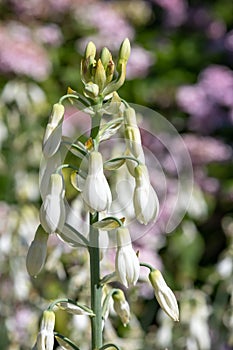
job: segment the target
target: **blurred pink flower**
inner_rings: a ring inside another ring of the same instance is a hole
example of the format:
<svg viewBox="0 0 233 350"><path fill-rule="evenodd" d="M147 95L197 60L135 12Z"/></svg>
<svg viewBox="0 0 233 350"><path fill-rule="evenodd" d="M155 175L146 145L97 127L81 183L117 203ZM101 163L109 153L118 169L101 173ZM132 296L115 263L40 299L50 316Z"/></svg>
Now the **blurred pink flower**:
<svg viewBox="0 0 233 350"><path fill-rule="evenodd" d="M15 12L21 17L32 17L43 18L54 17L59 14L64 14L64 12L70 11L74 8L78 6L84 4L91 3L95 0L29 0L31 1L25 0L18 1L16 0L10 0Z"/></svg>
<svg viewBox="0 0 233 350"><path fill-rule="evenodd" d="M232 151L231 147L227 145L223 142L212 137L206 136L205 137L192 134L183 135L183 138L191 157L193 164L207 164L213 162L220 162L229 160L232 156Z"/></svg>
<svg viewBox="0 0 233 350"><path fill-rule="evenodd" d="M151 52L147 51L141 47L137 46L138 47L132 47L131 52L131 53L127 66L127 78L130 79L145 77L148 73L150 67L154 64L155 60L156 59L152 56Z"/></svg>
<svg viewBox="0 0 233 350"><path fill-rule="evenodd" d="M111 50L118 50L121 43L126 37L133 40L134 34L134 29L121 14L116 11L111 5L105 2L97 2L88 5L88 12L85 4L82 6L78 6L75 11L76 20L84 26L88 28L92 28L97 30L97 33L79 40L77 43L77 47L82 51L88 42L91 40L93 41L98 49L102 48L103 44Z"/></svg>
<svg viewBox="0 0 233 350"><path fill-rule="evenodd" d="M7 73L12 72L16 74L23 74L33 78L34 79L40 81L46 79L49 74L51 69L51 65L48 57L46 52L40 44L36 43L32 36L30 30L26 27L16 22L9 22L3 27L2 25L0 28L0 44L1 48L0 55L0 70Z"/></svg>
<svg viewBox="0 0 233 350"><path fill-rule="evenodd" d="M190 85L182 86L177 89L176 99L178 104L181 108L183 110L191 115L190 119L188 123L191 129L200 131L203 133L208 133L225 124L232 123L230 111L225 108L227 107L232 109L233 103L233 71L225 66L215 65L211 65L200 73L198 81L195 85Z"/></svg>
<svg viewBox="0 0 233 350"><path fill-rule="evenodd" d="M233 71L227 67L218 65L211 65L204 70L200 75L199 80L199 84L203 89L208 97L212 98L216 102L225 106L233 106Z"/></svg>
<svg viewBox="0 0 233 350"><path fill-rule="evenodd" d="M56 24L50 23L51 24L44 25L37 28L36 27L35 34L40 42L51 45L56 47L61 45L63 38L61 30Z"/></svg>
<svg viewBox="0 0 233 350"><path fill-rule="evenodd" d="M176 98L179 106L186 112L190 114L193 114L201 116L206 114L210 112L212 107L211 103L207 100L206 92L205 91L201 86L197 85L185 85L178 88Z"/></svg>
<svg viewBox="0 0 233 350"><path fill-rule="evenodd" d="M166 12L166 20L165 18L166 23L170 26L176 27L183 24L186 19L187 15L187 4L185 0L154 0L155 4L156 3L163 8Z"/></svg>

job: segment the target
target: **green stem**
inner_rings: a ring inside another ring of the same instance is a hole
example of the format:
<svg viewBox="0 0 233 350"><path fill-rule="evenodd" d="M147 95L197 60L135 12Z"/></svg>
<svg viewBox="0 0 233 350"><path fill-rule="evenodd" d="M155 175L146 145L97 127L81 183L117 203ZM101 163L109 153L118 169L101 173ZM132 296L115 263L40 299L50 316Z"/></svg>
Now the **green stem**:
<svg viewBox="0 0 233 350"><path fill-rule="evenodd" d="M151 272L155 270L155 268L151 266L151 265L147 263L142 262L141 261L140 266L148 268L150 271Z"/></svg>
<svg viewBox="0 0 233 350"><path fill-rule="evenodd" d="M66 99L70 99L68 98L73 99L71 98L79 100L82 103L86 106L88 106L86 107L90 106L90 104L88 100L81 95L80 94L74 95L76 94L68 94L64 95L60 98L59 103L64 103L62 102Z"/></svg>
<svg viewBox="0 0 233 350"><path fill-rule="evenodd" d="M115 349L120 350L120 348L116 345L113 343L108 343L110 344L106 344L100 348L100 350L104 350L110 347L114 347Z"/></svg>
<svg viewBox="0 0 233 350"><path fill-rule="evenodd" d="M73 299L65 298L59 298L61 299L57 299L49 305L48 310L53 310L54 307L63 302L65 302L71 304L80 308L84 311L90 314L90 316L94 316L93 311L88 307L72 300Z"/></svg>
<svg viewBox="0 0 233 350"><path fill-rule="evenodd" d="M91 294L91 308L95 316L91 318L92 338L92 350L99 350L102 345L102 309L101 305L102 293L102 287L100 283L100 262L99 239L99 234L98 229L93 228L93 224L98 221L98 213L90 214L90 239L89 237L90 242L89 246L90 264L90 272Z"/></svg>
<svg viewBox="0 0 233 350"><path fill-rule="evenodd" d="M73 233L75 233L78 237L84 244L85 245L87 246L89 243L89 241L85 238L87 237L85 237L73 227L67 223L65 223L65 226L70 229Z"/></svg>
<svg viewBox="0 0 233 350"><path fill-rule="evenodd" d="M101 119L102 117L101 113L99 113L98 110L92 118L92 127L90 136L93 140L98 138L97 137L99 132Z"/></svg>

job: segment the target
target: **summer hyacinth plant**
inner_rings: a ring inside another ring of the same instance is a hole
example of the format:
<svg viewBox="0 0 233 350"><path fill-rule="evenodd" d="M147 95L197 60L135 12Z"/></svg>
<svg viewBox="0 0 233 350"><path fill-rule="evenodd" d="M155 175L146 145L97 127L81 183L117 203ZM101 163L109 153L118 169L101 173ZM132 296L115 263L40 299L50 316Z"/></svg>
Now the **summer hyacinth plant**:
<svg viewBox="0 0 233 350"><path fill-rule="evenodd" d="M34 348L40 350L52 350L54 346L54 336L63 349L82 349L68 338L54 331L56 309L60 308L75 315L89 315L91 325L91 350L102 350L110 348L120 349L116 344L110 343L104 344L103 333L104 327L111 304L125 327L130 321L130 307L121 288L112 288L110 282L116 281L125 288L135 285L139 278L141 266L149 270L148 281L154 289L155 295L161 307L173 321L179 321L179 311L175 295L167 285L160 271L145 262L140 262L140 252L134 252L129 227L127 227L127 215L120 217L110 215L110 208L114 198L104 172L119 171L125 165L134 185L133 202L135 217L140 223L146 225L157 220L159 209L159 202L156 193L151 185L141 142L140 130L137 125L136 112L128 103L119 97L117 91L124 83L126 76L126 67L130 54L130 42L126 38L121 45L116 65L114 64L111 53L107 48L103 48L98 59L96 57L96 47L91 41L87 46L81 64L81 76L84 86L83 95L69 88L68 93L60 98L59 102L55 104L45 131L43 142L43 153L45 161L43 177L41 183L41 192L43 201L40 211L40 223L29 249L26 262L28 271L31 276L37 276L44 266L46 258L47 241L50 234L56 234L64 241L77 249L82 245L88 249L90 262L90 306L83 305L67 298L59 299L52 302L44 312L36 343ZM63 103L66 99L90 116L91 122L91 128L89 136L83 141L69 142L62 134L62 127L65 109ZM89 232L88 237L67 222L67 211L65 195L66 188L70 183L74 186L86 212L89 216L88 228ZM102 275L100 267L100 261L104 252L101 246L101 235L114 235L116 242L115 271L107 275ZM124 130L125 152L105 161L100 149L101 142ZM75 165L61 161L60 154L63 146L76 157ZM67 179L63 173L65 168L71 168L71 179ZM107 122L103 119L107 116Z"/></svg>

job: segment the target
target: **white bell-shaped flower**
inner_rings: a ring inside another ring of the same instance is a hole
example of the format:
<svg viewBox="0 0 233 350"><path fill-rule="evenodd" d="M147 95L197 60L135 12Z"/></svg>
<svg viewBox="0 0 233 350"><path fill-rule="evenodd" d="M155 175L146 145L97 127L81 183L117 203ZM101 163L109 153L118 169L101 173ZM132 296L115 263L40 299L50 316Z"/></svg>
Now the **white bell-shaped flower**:
<svg viewBox="0 0 233 350"><path fill-rule="evenodd" d="M84 186L82 193L82 197L87 208L91 213L104 211L109 209L112 201L112 197L111 193L110 188L104 174L103 169L103 162L101 153L96 151L92 151L89 156L88 167L88 174Z"/></svg>
<svg viewBox="0 0 233 350"><path fill-rule="evenodd" d="M179 310L176 298L174 294L170 288L169 288L164 279L160 271L156 269L151 271L149 275L149 279L153 287L155 292L155 296L160 306L173 321L179 321Z"/></svg>
<svg viewBox="0 0 233 350"><path fill-rule="evenodd" d="M40 329L40 331L37 338L37 342L36 346L37 350L53 350L54 344L54 332L53 334L55 323L55 315L53 311L47 310L45 311L44 311Z"/></svg>
<svg viewBox="0 0 233 350"><path fill-rule="evenodd" d="M130 284L131 285L135 285L139 277L140 269L140 264L137 256L135 252L132 247L130 234L128 229L125 227L119 227L116 232L117 238L117 250L115 263L115 267L118 278L120 282L128 288Z"/></svg>
<svg viewBox="0 0 233 350"><path fill-rule="evenodd" d="M148 171L146 166L139 164L135 169L135 176L136 184L134 192L133 200L135 213L137 220L141 223L146 225L150 222L155 222L158 216L159 210L159 203L157 195L154 190L150 183Z"/></svg>
<svg viewBox="0 0 233 350"><path fill-rule="evenodd" d="M64 200L65 191L64 190L63 177L59 174L56 173L51 175L50 182L47 195L46 195L41 207L40 212L40 221L42 225L46 232L50 233L54 233L57 229L62 230L63 226L64 226L66 214Z"/></svg>
<svg viewBox="0 0 233 350"><path fill-rule="evenodd" d="M120 318L124 326L125 327L126 327L130 320L130 308L128 303L122 290L118 289L113 293L112 297L114 301L114 302L113 306L115 311Z"/></svg>

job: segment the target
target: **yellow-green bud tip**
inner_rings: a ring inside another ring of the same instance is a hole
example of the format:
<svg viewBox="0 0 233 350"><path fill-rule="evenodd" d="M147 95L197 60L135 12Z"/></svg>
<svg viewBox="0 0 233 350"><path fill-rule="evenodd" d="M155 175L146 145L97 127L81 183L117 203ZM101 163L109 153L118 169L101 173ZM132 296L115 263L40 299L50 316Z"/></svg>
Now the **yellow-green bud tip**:
<svg viewBox="0 0 233 350"><path fill-rule="evenodd" d="M131 49L130 44L130 42L128 38L126 38L122 43L120 48L119 55L119 60L123 60L123 61L127 62L130 56Z"/></svg>

